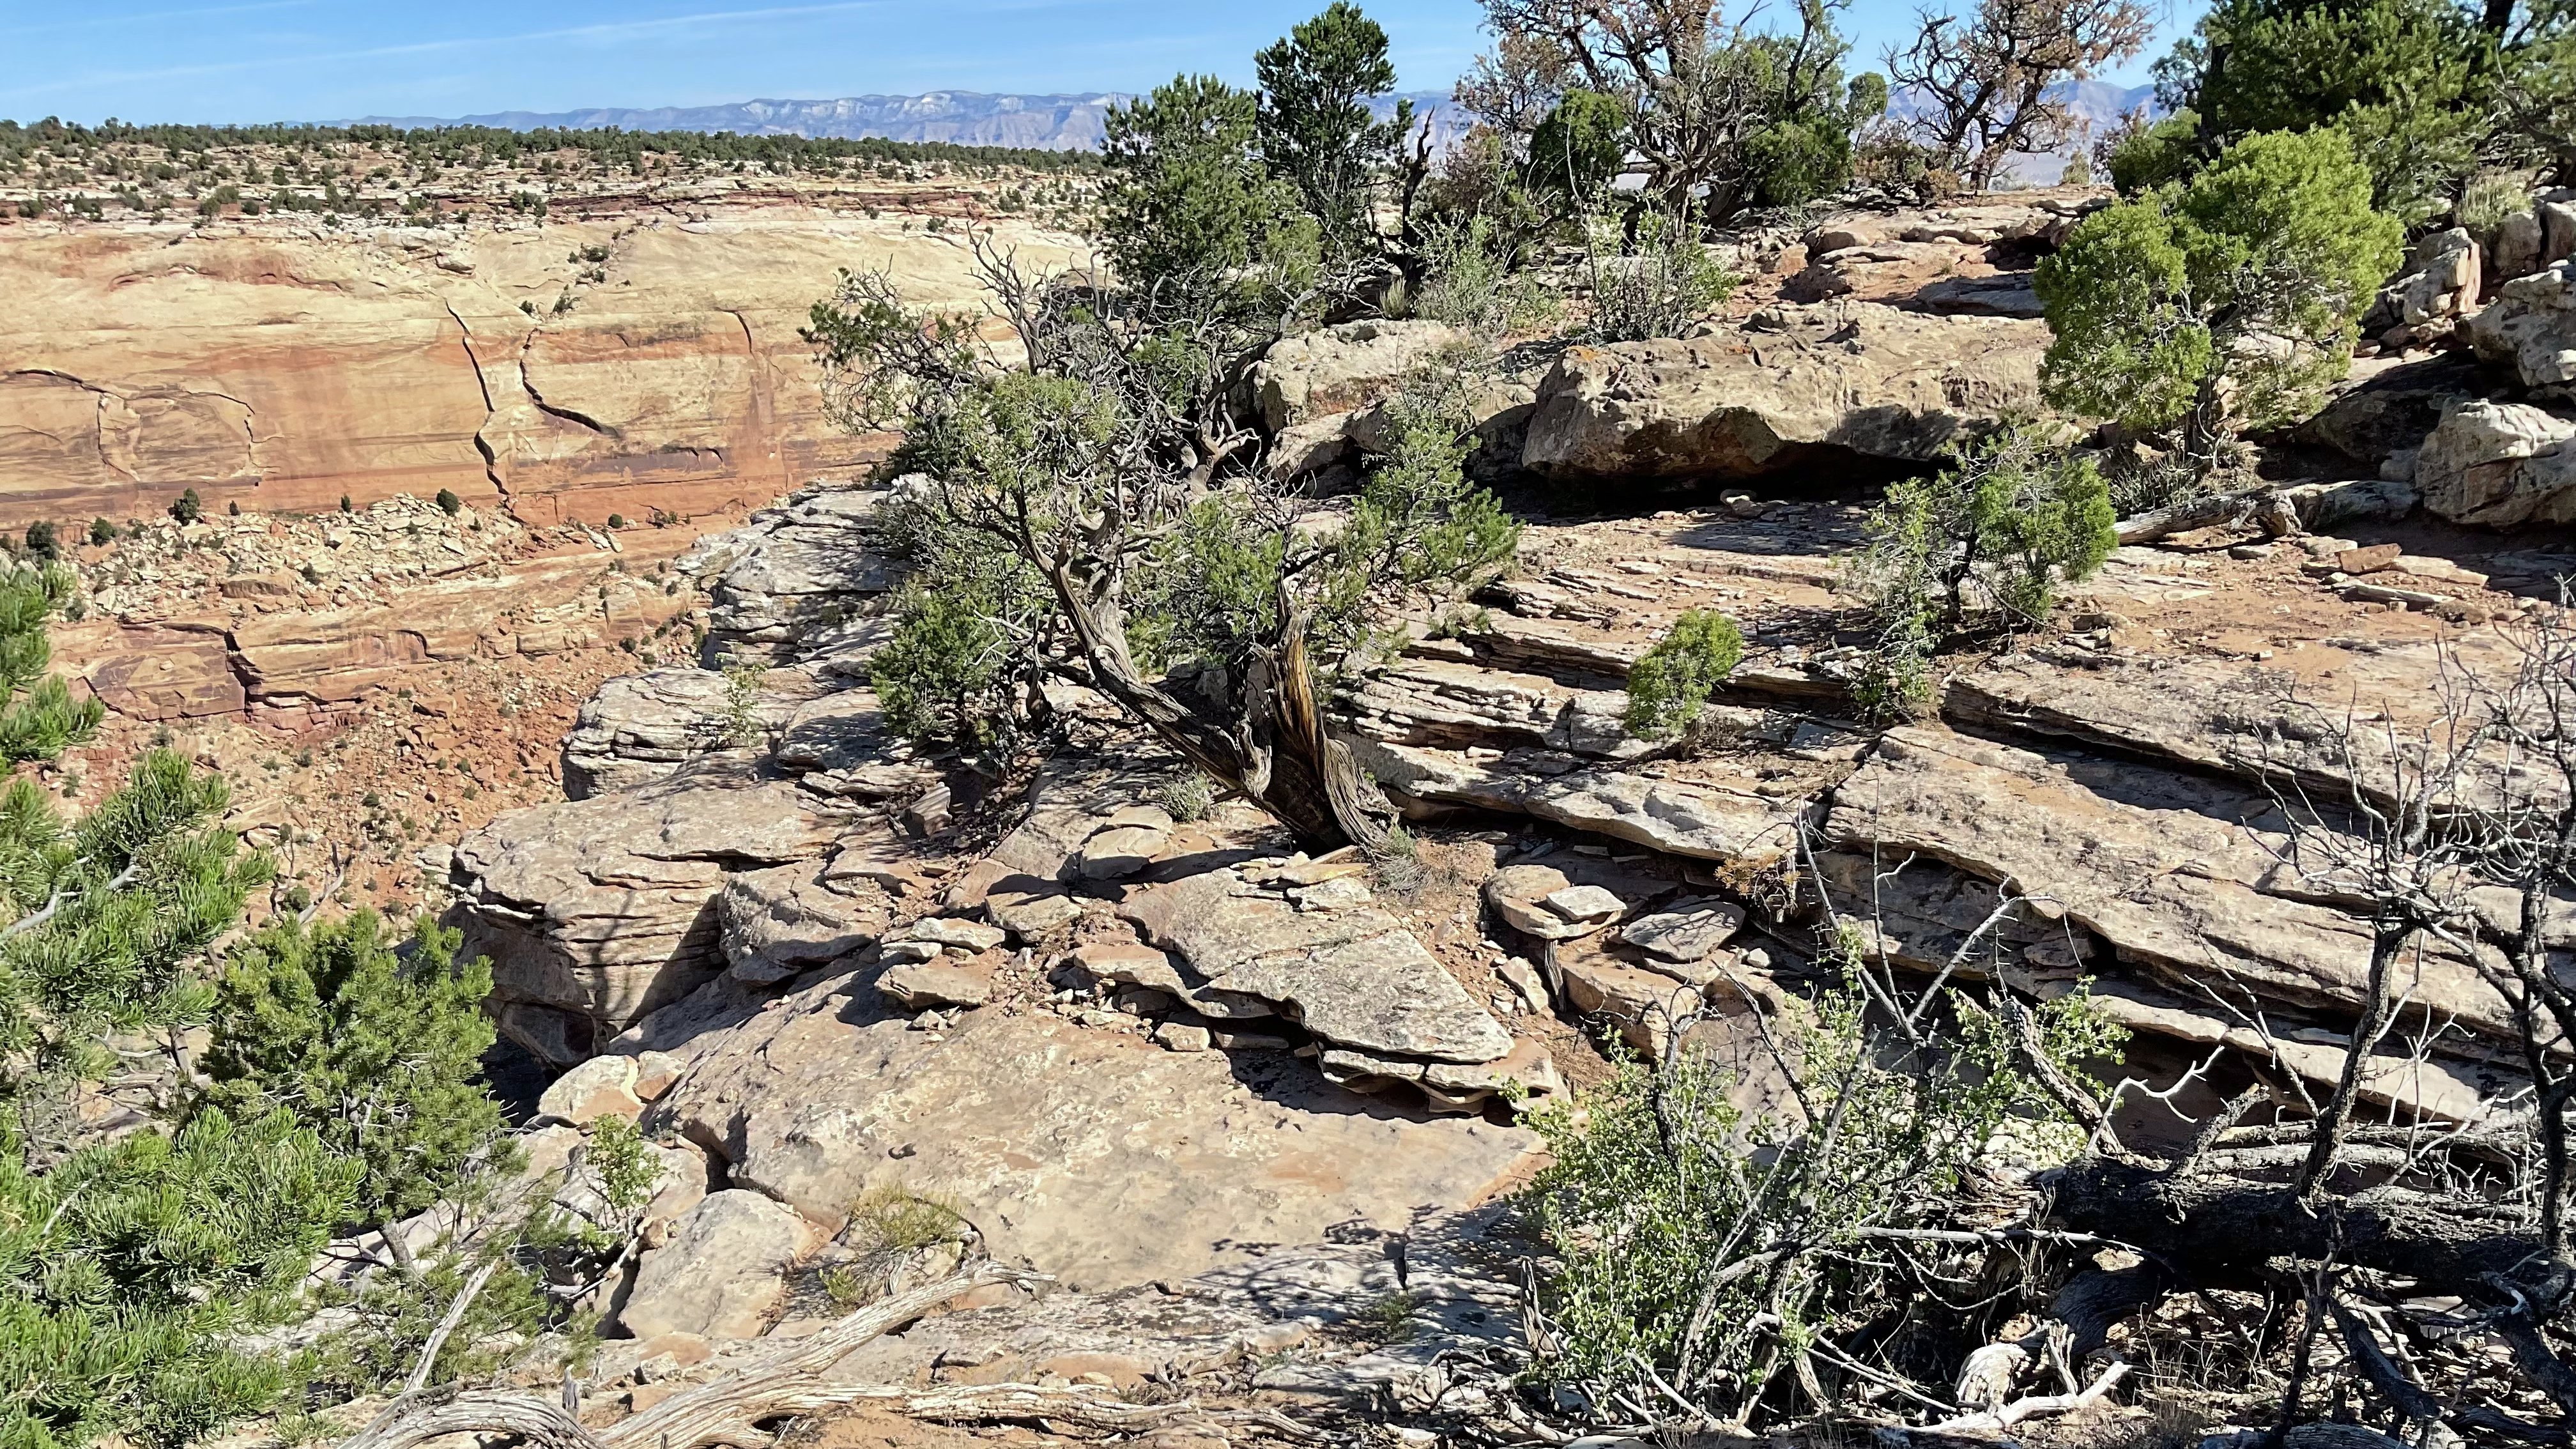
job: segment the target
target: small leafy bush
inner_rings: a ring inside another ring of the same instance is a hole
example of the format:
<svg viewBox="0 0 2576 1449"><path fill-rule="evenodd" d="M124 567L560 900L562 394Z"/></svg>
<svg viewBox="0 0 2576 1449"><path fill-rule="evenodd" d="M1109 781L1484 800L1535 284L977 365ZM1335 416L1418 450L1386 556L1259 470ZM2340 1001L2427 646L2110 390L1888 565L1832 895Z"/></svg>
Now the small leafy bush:
<svg viewBox="0 0 2576 1449"><path fill-rule="evenodd" d="M1697 236L1696 218L1687 212L1677 215L1650 213L1639 221L1634 247L1623 251L1614 245L1615 224L1597 217L1588 228L1587 270L1592 294L1592 315L1586 332L1594 341L1613 342L1677 337L1715 313L1733 291L1739 279L1712 260Z"/></svg>
<svg viewBox="0 0 2576 1449"><path fill-rule="evenodd" d="M447 516L453 517L461 513L463 505L460 496L451 489L441 488L435 496L436 506Z"/></svg>
<svg viewBox="0 0 2576 1449"><path fill-rule="evenodd" d="M494 1027L482 1008L493 984L488 960L456 961L460 935L423 919L404 941L389 938L375 913L365 910L312 927L290 918L264 929L230 954L217 984L206 1063L213 1101L241 1115L282 1107L317 1133L326 1146L365 1168L355 1206L367 1226L396 1220L460 1191L501 1150L507 1124L481 1081L480 1057L494 1042Z"/></svg>
<svg viewBox="0 0 2576 1449"><path fill-rule="evenodd" d="M184 525L198 521L202 514L202 502L196 489L188 488L169 506L169 513L172 518Z"/></svg>
<svg viewBox="0 0 2576 1449"><path fill-rule="evenodd" d="M1868 602L1878 637L1856 690L1863 704L1882 716L1910 712L1923 704L1929 657L1975 625L2025 630L2046 620L2061 584L2089 578L2116 544L2116 523L2105 483L2094 462L2057 444L2040 425L2024 421L1975 443L1935 477L1896 483L1865 524L1865 547L1850 563L1847 577Z"/></svg>
<svg viewBox="0 0 2576 1449"><path fill-rule="evenodd" d="M1212 784L1204 773L1193 769L1157 788L1155 795L1156 803L1177 822L1188 823L1205 819L1214 807L1214 792Z"/></svg>
<svg viewBox="0 0 2576 1449"><path fill-rule="evenodd" d="M1461 223L1433 223L1428 229L1425 248L1431 264L1430 274L1412 306L1413 313L1490 339L1553 324L1561 309L1557 296L1536 278L1517 269L1514 251L1496 235L1492 218L1478 214Z"/></svg>
<svg viewBox="0 0 2576 1449"><path fill-rule="evenodd" d="M2507 215L2533 210L2533 196L2525 177L2516 174L2488 172L2472 177L2465 185L2454 208L2454 223L2471 231L2484 244L2491 244Z"/></svg>
<svg viewBox="0 0 2576 1449"><path fill-rule="evenodd" d="M725 667L725 740L730 746L741 747L758 742L763 732L758 707L764 670L755 664L737 663Z"/></svg>
<svg viewBox="0 0 2576 1449"><path fill-rule="evenodd" d="M1678 618L1671 629L1630 668L1627 677L1628 702L1623 722L1630 733L1644 739L1671 739L1691 727L1699 718L1713 690L1726 679L1741 660L1745 645L1739 629L1728 617L1714 610L1689 610Z"/></svg>
<svg viewBox="0 0 2576 1449"><path fill-rule="evenodd" d="M1789 1111L1746 1110L1733 1067L1708 1052L1676 1049L1659 1064L1629 1063L1607 1084L1545 1106L1533 1116L1552 1157L1525 1198L1558 1265L1546 1297L1557 1340L1536 1376L1595 1395L1677 1385L1713 1418L1743 1421L1759 1414L1766 1389L1804 1343L1848 1337L1874 1321L1891 1333L1943 1334L1955 1325L1886 1323L1888 1278L1905 1270L1867 1245L1867 1229L1939 1226L1964 1179L1998 1135L2037 1137L2045 1149L2073 1155L2089 1128L2066 1120L1988 1007L1960 991L1948 992L1936 1050L1898 1050L1895 1031L1873 1024L1857 967L1866 941L1854 926L1834 946L1847 978L1781 1017L1777 1070L1796 1074L1804 1103L1836 1103L1833 1131ZM2081 991L2031 1009L2047 1057L2080 1080L2084 1063L2110 1053L2126 1034L2098 1017Z"/></svg>
<svg viewBox="0 0 2576 1449"><path fill-rule="evenodd" d="M856 1244L871 1252L907 1251L965 1239L973 1229L955 1203L940 1197L918 1193L894 1184L882 1184L868 1188L852 1203L848 1233Z"/></svg>
<svg viewBox="0 0 2576 1449"><path fill-rule="evenodd" d="M90 543L94 545L104 545L114 541L119 535L119 530L113 522L103 517L96 517L89 526L88 535Z"/></svg>

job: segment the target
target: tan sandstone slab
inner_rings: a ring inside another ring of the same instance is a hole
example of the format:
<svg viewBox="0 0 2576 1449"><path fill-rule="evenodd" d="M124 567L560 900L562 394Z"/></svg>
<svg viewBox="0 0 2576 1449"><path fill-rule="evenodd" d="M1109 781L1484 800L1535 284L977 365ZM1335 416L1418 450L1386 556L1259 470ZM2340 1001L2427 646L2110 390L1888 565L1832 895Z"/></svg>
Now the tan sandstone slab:
<svg viewBox="0 0 2576 1449"><path fill-rule="evenodd" d="M1538 1146L1534 1135L1472 1119L1431 1120L1358 1099L1318 1080L1311 1066L1277 1053L1245 1058L1168 1051L1135 1034L1093 1031L1045 1014L970 1013L940 1041L875 1015L858 975L798 992L772 1010L689 1043L696 1065L649 1120L668 1120L727 1161L734 1181L779 1197L825 1225L839 1224L859 1192L884 1185L947 1196L975 1223L996 1256L1062 1274L1073 1286L1096 1289L1195 1273L1255 1254L1260 1245L1318 1240L1328 1226L1357 1215L1395 1224L1421 1206L1473 1204L1509 1182Z"/></svg>

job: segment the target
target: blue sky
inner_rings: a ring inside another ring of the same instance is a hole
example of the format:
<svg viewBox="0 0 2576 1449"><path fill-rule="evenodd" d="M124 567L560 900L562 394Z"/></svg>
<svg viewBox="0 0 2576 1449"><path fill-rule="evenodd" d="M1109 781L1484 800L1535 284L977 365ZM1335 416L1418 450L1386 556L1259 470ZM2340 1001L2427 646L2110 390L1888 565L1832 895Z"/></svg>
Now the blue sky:
<svg viewBox="0 0 2576 1449"><path fill-rule="evenodd" d="M447 0L434 4L335 0L0 0L0 117L230 122L723 103L758 98L813 98L950 89L1002 92L1135 91L1188 68L1249 80L1250 54L1324 0L588 0ZM1475 0L1363 0L1390 33L1404 89L1445 89L1483 44ZM1856 0L1841 22L1867 64L1911 26L1912 0ZM2108 79L2138 80L2180 22L2171 19L2151 52Z"/></svg>

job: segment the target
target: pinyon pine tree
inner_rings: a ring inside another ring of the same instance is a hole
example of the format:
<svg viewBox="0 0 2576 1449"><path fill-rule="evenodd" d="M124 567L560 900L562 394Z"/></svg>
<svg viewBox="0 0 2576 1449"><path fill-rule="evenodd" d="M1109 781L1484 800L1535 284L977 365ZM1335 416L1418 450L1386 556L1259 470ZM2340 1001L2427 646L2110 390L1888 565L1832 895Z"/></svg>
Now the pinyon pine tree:
<svg viewBox="0 0 2576 1449"><path fill-rule="evenodd" d="M356 1204L357 1220L372 1226L400 1219L464 1190L467 1174L484 1163L504 1129L501 1111L479 1082L480 1058L496 1038L491 1020L480 1008L492 985L490 961L455 962L459 933L421 920L403 952L386 940L377 915L366 910L313 927L290 919L260 932L247 946L230 951L216 989L212 1044L206 1062L216 1104L245 1112L281 1106L314 1127L334 1151L364 1164L365 1175Z"/></svg>
<svg viewBox="0 0 2576 1449"><path fill-rule="evenodd" d="M239 920L247 892L268 877L265 857L244 853L218 822L229 798L221 777L198 774L181 755L158 750L137 765L126 783L80 820L65 820L49 793L25 775L0 788L0 1059L0 1318L0 1443L19 1449L84 1446L111 1436L151 1446L184 1444L266 1404L282 1386L282 1368L242 1345L244 1336L285 1316L313 1256L345 1216L360 1173L283 1112L241 1118L206 1109L174 1134L150 1126L107 1142L84 1141L84 1127L128 1104L102 1101L95 1088L112 1072L182 1052L182 1031L203 1021L213 996L200 971L205 950ZM12 764L50 757L93 733L103 712L47 674L46 615L72 586L67 571L21 567L0 577L0 751Z"/></svg>

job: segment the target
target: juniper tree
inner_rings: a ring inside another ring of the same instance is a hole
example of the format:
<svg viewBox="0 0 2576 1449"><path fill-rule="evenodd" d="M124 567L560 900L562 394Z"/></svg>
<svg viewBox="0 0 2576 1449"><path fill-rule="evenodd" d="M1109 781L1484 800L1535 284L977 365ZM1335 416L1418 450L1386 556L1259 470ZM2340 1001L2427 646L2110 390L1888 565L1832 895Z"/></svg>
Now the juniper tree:
<svg viewBox="0 0 2576 1449"><path fill-rule="evenodd" d="M2234 428L2287 421L2348 368L2358 317L2400 257L2401 226L2371 205L2370 177L2341 132L2259 134L2237 142L2182 186L2144 193L2089 216L2039 268L2034 281L2054 335L2043 364L2043 391L2054 406L2152 433L2178 429L2181 451L2203 474L2213 467Z"/></svg>
<svg viewBox="0 0 2576 1449"><path fill-rule="evenodd" d="M1123 280L1140 287L1210 268L1240 267L1251 262L1312 259L1318 240L1315 222L1299 215L1294 188L1270 175L1256 151L1260 98L1209 76L1181 76L1156 88L1143 99L1107 108L1102 158L1110 173L1102 191L1100 232L1103 250Z"/></svg>
<svg viewBox="0 0 2576 1449"><path fill-rule="evenodd" d="M1047 716L1044 682L1069 677L1100 691L1211 778L1260 804L1312 845L1383 842L1385 805L1322 723L1317 680L1381 637L1388 611L1475 585L1509 561L1518 532L1490 495L1464 478L1472 368L1450 358L1386 408L1387 445L1345 513L1330 515L1266 467L1259 435L1237 411L1235 383L1300 301L1276 271L1178 274L1152 287L1025 275L979 238L980 271L1021 348L1007 363L978 343L974 318L926 315L905 307L884 275L852 274L811 316L837 415L855 429L904 428L907 463L928 477L902 508L913 568L896 637L875 664L877 686L892 701L936 699L912 715L981 721L1006 749ZM1275 304L1268 321L1256 321L1243 300L1261 294Z"/></svg>
<svg viewBox="0 0 2576 1449"><path fill-rule="evenodd" d="M1884 111L1888 93L1884 78L1872 73L1845 78L1846 43L1834 29L1828 0L1800 0L1793 31L1756 30L1751 6L1735 18L1704 0L1484 0L1487 25L1497 43L1458 87L1461 102L1484 120L1524 141L1556 101L1580 90L1611 99L1624 122L1623 142L1646 174L1645 201L1721 224L1749 207L1795 205L1835 191L1850 178L1853 130ZM1524 145L1532 165L1557 163Z"/></svg>

